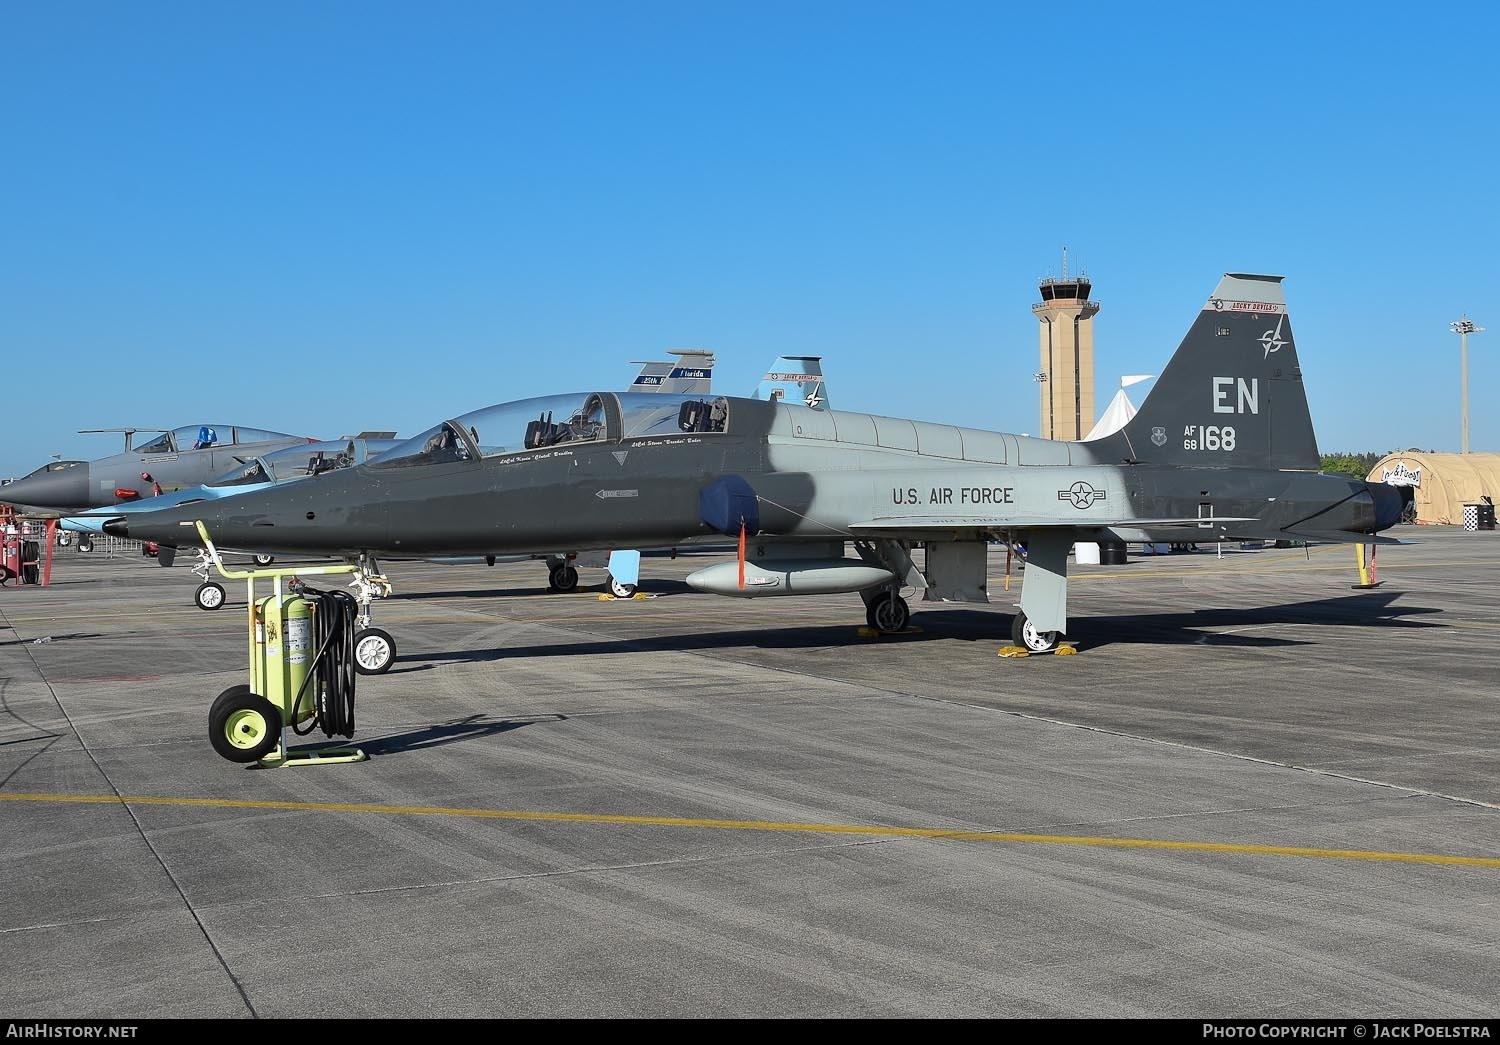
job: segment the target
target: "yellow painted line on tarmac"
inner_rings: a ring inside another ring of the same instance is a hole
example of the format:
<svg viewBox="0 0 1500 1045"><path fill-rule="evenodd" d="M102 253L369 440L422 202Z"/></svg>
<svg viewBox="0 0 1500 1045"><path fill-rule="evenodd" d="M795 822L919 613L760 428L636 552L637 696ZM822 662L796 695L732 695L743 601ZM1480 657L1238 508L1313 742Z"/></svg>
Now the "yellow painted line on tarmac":
<svg viewBox="0 0 1500 1045"><path fill-rule="evenodd" d="M329 803L247 799L33 793L0 793L0 801L20 802L195 807L312 812L361 813L407 816L444 816L481 819L694 828L716 830L805 833L876 837L907 837L1025 844L1204 852L1477 867L1500 869L1500 858L1422 853L1172 840L976 831L954 829L645 816L349 803Z"/></svg>

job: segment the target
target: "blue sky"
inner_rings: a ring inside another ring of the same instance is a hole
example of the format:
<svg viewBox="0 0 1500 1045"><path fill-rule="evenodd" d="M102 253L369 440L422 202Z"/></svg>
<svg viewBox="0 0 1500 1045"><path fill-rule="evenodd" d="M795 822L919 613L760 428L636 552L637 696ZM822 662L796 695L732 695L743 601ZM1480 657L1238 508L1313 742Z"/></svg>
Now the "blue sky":
<svg viewBox="0 0 1500 1045"><path fill-rule="evenodd" d="M57 454L88 459L116 451L118 437L74 435L78 428L227 421L330 438L366 427L413 433L442 418L508 399L627 383L635 361L693 345L718 352L717 389L748 394L775 353L822 354L836 406L1022 432L1037 428L1036 279L1057 272L1063 245L1094 279L1099 409L1125 373L1158 373L1223 271L1283 273L1322 450L1459 449L1459 343L1447 325L1464 313L1493 332L1470 337L1471 449L1500 451L1500 303L1497 299L1496 78L1488 64L1500 17L1485 4L1056 5L833 3L641 3L9 4L0 36L0 352L5 368L0 475L22 475Z"/></svg>

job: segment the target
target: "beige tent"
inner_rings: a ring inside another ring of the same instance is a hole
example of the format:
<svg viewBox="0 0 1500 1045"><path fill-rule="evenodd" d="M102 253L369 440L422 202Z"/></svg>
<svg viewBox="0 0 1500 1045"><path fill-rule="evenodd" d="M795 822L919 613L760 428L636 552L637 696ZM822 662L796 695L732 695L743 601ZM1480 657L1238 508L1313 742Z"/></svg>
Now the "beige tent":
<svg viewBox="0 0 1500 1045"><path fill-rule="evenodd" d="M1469 454L1409 452L1390 454L1376 463L1367 478L1373 481L1413 487L1418 523L1463 525L1463 504L1481 502L1485 494L1500 504L1500 453L1473 453Z"/></svg>

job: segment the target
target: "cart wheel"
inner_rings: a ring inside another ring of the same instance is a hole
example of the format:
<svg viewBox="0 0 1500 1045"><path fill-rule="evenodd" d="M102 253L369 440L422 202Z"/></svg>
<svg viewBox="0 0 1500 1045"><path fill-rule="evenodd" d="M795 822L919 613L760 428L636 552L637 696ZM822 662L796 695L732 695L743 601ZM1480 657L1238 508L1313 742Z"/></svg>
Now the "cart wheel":
<svg viewBox="0 0 1500 1045"><path fill-rule="evenodd" d="M274 556L267 554L257 554L252 558L255 564L262 567L270 565L274 562Z"/></svg>
<svg viewBox="0 0 1500 1045"><path fill-rule="evenodd" d="M58 547L67 547L71 545L73 541L73 535L71 531L63 530L59 530L56 535L56 543Z"/></svg>
<svg viewBox="0 0 1500 1045"><path fill-rule="evenodd" d="M88 553L92 551L94 547L93 541L88 535L84 535L79 538L77 546L78 551L84 553Z"/></svg>
<svg viewBox="0 0 1500 1045"><path fill-rule="evenodd" d="M574 591L578 584L579 577L577 569L569 565L563 565L549 572L549 586L555 591L565 593Z"/></svg>
<svg viewBox="0 0 1500 1045"><path fill-rule="evenodd" d="M248 763L260 760L277 747L281 738L281 713L268 699L252 692L247 684L228 688L216 698L209 711L209 731L211 744L217 753L231 762Z"/></svg>
<svg viewBox="0 0 1500 1045"><path fill-rule="evenodd" d="M608 575L607 582L609 591L616 599L631 599L637 591L637 585L622 583L612 576Z"/></svg>
<svg viewBox="0 0 1500 1045"><path fill-rule="evenodd" d="M202 610L209 611L216 610L222 607L226 600L226 592L222 585L212 581L208 581L199 585L194 594L195 604Z"/></svg>
<svg viewBox="0 0 1500 1045"><path fill-rule="evenodd" d="M393 638L384 630L377 628L366 628L355 633L354 640L354 658L356 671L360 674L369 675L382 674L389 670L395 659L396 649Z"/></svg>

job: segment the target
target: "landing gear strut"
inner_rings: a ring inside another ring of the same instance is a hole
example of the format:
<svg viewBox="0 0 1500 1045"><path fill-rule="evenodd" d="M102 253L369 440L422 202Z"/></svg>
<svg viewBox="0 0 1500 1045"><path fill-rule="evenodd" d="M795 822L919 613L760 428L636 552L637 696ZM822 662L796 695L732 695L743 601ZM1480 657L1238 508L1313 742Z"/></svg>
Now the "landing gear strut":
<svg viewBox="0 0 1500 1045"><path fill-rule="evenodd" d="M358 567L349 584L359 608L356 622L354 667L357 672L368 675L381 674L389 670L396 658L396 645L391 635L382 629L372 627L371 604L376 599L388 597L391 593L391 584L379 571L378 562L371 556L362 555L354 565ZM208 578L215 564L215 556L206 548L198 548L198 559L191 570L202 579L194 594L194 602L200 610L210 611L219 609L226 603L226 591L222 585Z"/></svg>
<svg viewBox="0 0 1500 1045"><path fill-rule="evenodd" d="M359 606L354 637L355 669L358 673L367 675L382 674L389 670L396 657L396 643L388 632L371 626L370 604L376 599L390 597L392 584L379 572L378 563L373 556L361 555L357 563L359 570L354 575L349 585Z"/></svg>

